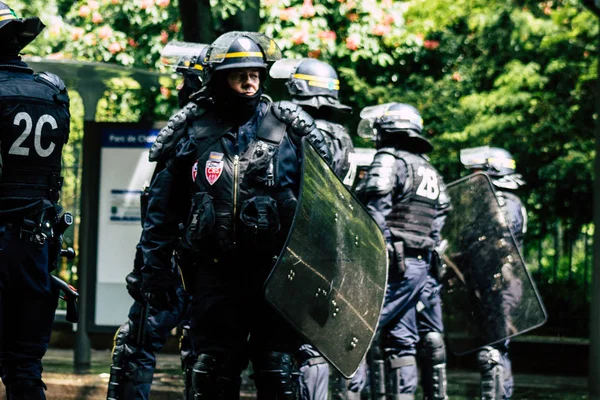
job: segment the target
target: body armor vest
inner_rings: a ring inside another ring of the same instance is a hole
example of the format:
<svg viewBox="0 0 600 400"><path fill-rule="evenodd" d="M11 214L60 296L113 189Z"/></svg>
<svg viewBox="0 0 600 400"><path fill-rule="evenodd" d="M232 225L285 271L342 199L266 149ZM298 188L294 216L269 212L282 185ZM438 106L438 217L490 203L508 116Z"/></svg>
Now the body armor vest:
<svg viewBox="0 0 600 400"><path fill-rule="evenodd" d="M350 167L349 155L353 150L353 143L347 131L342 125L324 120L320 119L315 120L317 127L324 135L325 140L332 154L331 168L340 179L344 179Z"/></svg>
<svg viewBox="0 0 600 400"><path fill-rule="evenodd" d="M386 221L394 238L404 242L406 248L433 250L435 243L431 236L433 229L433 222L437 214L440 195L444 189L442 179L434 168L422 157L405 151L395 150L394 154L396 158L404 160L407 166L407 176L402 192L393 191L393 204L391 212L386 216Z"/></svg>
<svg viewBox="0 0 600 400"><path fill-rule="evenodd" d="M195 192L187 228L188 235L186 244L192 250L210 249L227 255L238 249L237 244L240 238L251 236L260 242L260 246L276 252L283 244L292 221L296 205L296 195L289 189L283 189L279 183L277 173L279 148L288 126L277 118L270 107L262 120L258 122L258 130L256 136L249 144L243 154L236 154L231 151L223 135L232 128L217 121L210 111L192 125L197 134L196 161L192 168L191 175Z"/></svg>
<svg viewBox="0 0 600 400"><path fill-rule="evenodd" d="M35 74L3 70L0 73L0 108L2 115L0 132L1 154L3 162L3 169L0 179L0 197L3 201L19 199L23 201L45 199L56 202L62 185L61 168L61 157L63 145L67 143L70 127L69 98L63 82L57 76L47 73Z"/></svg>

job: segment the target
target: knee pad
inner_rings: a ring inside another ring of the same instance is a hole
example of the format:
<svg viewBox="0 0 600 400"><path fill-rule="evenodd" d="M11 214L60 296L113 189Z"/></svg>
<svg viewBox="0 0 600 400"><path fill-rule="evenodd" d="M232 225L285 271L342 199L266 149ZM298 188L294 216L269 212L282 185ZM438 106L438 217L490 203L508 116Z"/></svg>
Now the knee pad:
<svg viewBox="0 0 600 400"><path fill-rule="evenodd" d="M445 345L442 334L436 332L429 332L423 337L422 378L422 385L426 400L443 400L447 399L446 355Z"/></svg>
<svg viewBox="0 0 600 400"><path fill-rule="evenodd" d="M501 363L501 355L498 349L488 346L486 346L478 352L477 359L478 366L481 374L481 400L502 400L503 396L504 369Z"/></svg>
<svg viewBox="0 0 600 400"><path fill-rule="evenodd" d="M130 361L130 357L137 349L132 334L133 323L129 320L119 328L116 333L114 338L114 342L107 397L108 400L115 400L135 398L135 386L142 384L151 384L153 379L153 370L140 370L137 364Z"/></svg>
<svg viewBox="0 0 600 400"><path fill-rule="evenodd" d="M298 399L299 373L295 365L294 359L291 354L280 352L268 352L253 362L254 372L253 378L257 389L257 399L284 400L293 400Z"/></svg>
<svg viewBox="0 0 600 400"><path fill-rule="evenodd" d="M432 365L446 364L446 354L445 343L442 334L435 332L429 332L424 336L423 341L424 359L430 361L431 366Z"/></svg>
<svg viewBox="0 0 600 400"><path fill-rule="evenodd" d="M231 359L227 357L218 357L206 354L200 354L196 362L193 367L191 381L195 400L235 400L239 399L239 394L241 381L239 368L236 367Z"/></svg>
<svg viewBox="0 0 600 400"><path fill-rule="evenodd" d="M414 394L416 391L418 379L416 358L411 355L400 356L396 355L391 355L387 357L387 365L389 369L387 373L387 385L389 393L393 395L394 400L414 399Z"/></svg>

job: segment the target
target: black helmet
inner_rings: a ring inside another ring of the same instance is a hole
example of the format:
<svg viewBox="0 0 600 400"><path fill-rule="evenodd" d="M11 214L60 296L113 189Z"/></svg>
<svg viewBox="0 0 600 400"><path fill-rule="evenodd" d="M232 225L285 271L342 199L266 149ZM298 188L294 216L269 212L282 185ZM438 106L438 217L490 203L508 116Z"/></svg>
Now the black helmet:
<svg viewBox="0 0 600 400"><path fill-rule="evenodd" d="M18 18L13 10L9 6L0 1L0 52L3 54L18 54L22 49L36 38L45 26L38 17L26 18Z"/></svg>
<svg viewBox="0 0 600 400"><path fill-rule="evenodd" d="M502 148L486 146L463 149L460 152L460 162L468 169L472 169L481 170L487 173L492 179L492 183L498 187L506 189L516 189L526 183L521 179L521 175L516 173L516 162L510 152Z"/></svg>
<svg viewBox="0 0 600 400"><path fill-rule="evenodd" d="M323 106L349 112L352 111L350 107L339 102L338 97L340 82L337 74L334 68L330 65L322 61L311 58L305 58L297 60L282 60L275 63L269 72L272 78L283 78L287 79L286 84L289 93L292 97L294 103L301 105L310 106L317 109Z"/></svg>
<svg viewBox="0 0 600 400"><path fill-rule="evenodd" d="M213 73L217 71L226 71L231 69L246 68L259 68L261 71L261 83L264 82L269 65L281 58L281 51L273 39L265 35L254 32L235 31L223 34L213 42L208 50L205 63L207 67L205 85L209 81Z"/></svg>
<svg viewBox="0 0 600 400"><path fill-rule="evenodd" d="M361 111L361 121L358 128L358 134L362 137L367 137L377 142L378 147L390 146L396 148L401 149L420 154L431 152L433 148L432 144L425 138L421 134L423 127L423 120L418 110L413 106L406 104L393 102L375 106L367 107Z"/></svg>

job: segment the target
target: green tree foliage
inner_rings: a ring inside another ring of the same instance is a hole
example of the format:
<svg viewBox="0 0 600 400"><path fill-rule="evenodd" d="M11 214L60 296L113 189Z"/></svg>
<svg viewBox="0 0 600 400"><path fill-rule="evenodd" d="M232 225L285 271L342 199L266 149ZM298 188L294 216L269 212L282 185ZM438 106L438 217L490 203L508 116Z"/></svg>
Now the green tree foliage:
<svg viewBox="0 0 600 400"><path fill-rule="evenodd" d="M527 202L530 223L525 247L534 266L551 271L550 281L582 271L587 258L582 256L584 232L591 232L595 105L598 21L578 0L360 0L261 0L260 5L261 31L275 38L287 57L316 57L332 63L340 73L342 101L353 106L356 113L344 122L352 132L357 127L359 110L366 106L391 101L412 103L422 111L426 129L437 149L430 156L449 182L465 174L458 157L461 148L490 144L508 149L516 157L518 170L528 184L520 194ZM23 16L40 15L49 28L27 49L32 54L60 58L107 62L153 70L162 69L158 53L169 40L182 39L180 11L176 0L19 0L10 3ZM256 0L210 0L210 9L215 36L236 26L242 12L256 12ZM172 113L175 103L169 86L161 88L153 109L162 118ZM103 112L110 113L125 109L122 104L144 103L129 97L116 87L106 98L120 101L119 105L107 103ZM206 10L207 0L196 3ZM186 0L181 11L190 6L190 0ZM356 144L370 146L356 138Z"/></svg>

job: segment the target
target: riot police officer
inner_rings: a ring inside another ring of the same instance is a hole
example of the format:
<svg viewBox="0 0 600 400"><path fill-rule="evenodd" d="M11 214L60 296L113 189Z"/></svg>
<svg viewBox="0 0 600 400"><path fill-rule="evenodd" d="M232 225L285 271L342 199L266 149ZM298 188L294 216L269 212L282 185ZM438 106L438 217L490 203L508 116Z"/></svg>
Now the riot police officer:
<svg viewBox="0 0 600 400"><path fill-rule="evenodd" d="M254 32L230 32L219 37L209 48L207 57L208 81L204 90L215 102L201 117L188 124L190 138L167 167L157 175L150 188L149 204L142 241L144 257L144 291L151 302L168 301L167 289L162 278L169 269L169 257L177 243L177 255L186 289L192 293L191 332L193 346L198 355L191 382L197 399L239 399L240 373L251 360L259 399L294 399L297 392L297 377L293 354L301 343L294 331L266 302L262 287L287 236L296 207L303 137L312 137L315 147L328 159L329 153L321 133L310 116L291 102L272 102L263 96L263 86L270 63L280 58L280 50L272 39ZM178 244L175 240L178 222L184 219L185 230Z"/></svg>
<svg viewBox="0 0 600 400"><path fill-rule="evenodd" d="M495 188L495 194L505 218L510 231L513 236L520 251L523 247L523 238L527 228L527 217L526 210L522 202L516 194L512 193L524 184L520 174L516 174L516 163L513 156L505 149L496 147L483 146L474 148L465 149L461 150L461 163L468 169L485 172L490 178ZM509 339L503 342L492 346L486 346L477 353L477 361L481 376L481 400L493 400L510 399L512 395L514 382L512 374L512 364L509 353ZM522 293L521 282L517 279L506 279L507 287L502 292L502 307L507 315L519 303Z"/></svg>
<svg viewBox="0 0 600 400"><path fill-rule="evenodd" d="M180 347L184 380L189 380L195 359L189 338L189 324L188 315L190 299L182 286L175 260L173 260L172 271L168 276L173 286L171 293L174 299L173 304L167 304L162 308L148 304L142 293L142 274L143 258L140 239L136 251L133 271L126 276L127 290L135 301L130 309L128 319L118 330L115 337L112 355L111 375L109 380L107 396L107 400L129 399L148 400L156 362L156 353L162 349L172 329L181 324L183 331ZM184 79L178 87L178 94L181 110L171 117L165 127L160 131L157 139L150 151L150 161L157 162L153 176L163 169L186 139L185 122L199 117L210 99L200 96L194 96L202 87L202 66L200 60L204 58L208 47L204 46L191 62L182 56L175 69ZM147 209L148 191L146 186L141 195L141 203L142 226ZM186 390L183 397L187 400L193 398L191 391Z"/></svg>
<svg viewBox="0 0 600 400"><path fill-rule="evenodd" d="M70 128L69 96L62 80L54 74L44 72L37 74L19 57L19 52L43 30L44 24L37 18L19 18L9 6L0 1L0 108L2 116L0 134L0 362L2 366L2 380L6 388L8 399L45 399L42 377L42 360L49 343L58 294L52 286L50 272L57 267L61 243L52 231L61 210L58 204L62 183L61 170L62 149L68 140Z"/></svg>
<svg viewBox="0 0 600 400"><path fill-rule="evenodd" d="M324 137L332 155L331 167L339 178L346 183L345 178L350 175L351 159L354 149L352 140L346 128L342 125L333 121L338 113L351 113L351 107L343 104L338 99L340 82L336 71L332 66L322 61L310 58L295 60L284 59L276 62L269 71L272 78L286 78L286 86L291 97L292 102L301 106L310 116L314 118L318 129L325 134ZM308 400L326 400L328 396L330 370L326 359L312 346L308 344L303 344L297 355L300 364L301 378L301 398Z"/></svg>
<svg viewBox="0 0 600 400"><path fill-rule="evenodd" d="M431 143L421 135L423 127L422 119L417 109L411 105L399 103L389 103L378 106L368 107L361 112L360 136L372 136L376 141L377 152L364 180L358 190L368 211L378 224L386 237L390 261L388 284L385 301L379 321L378 338L374 343L370 352L371 392L374 399L386 399L386 391L396 399L413 399L417 386L417 368L416 357L419 338L416 307L427 281L433 250L440 240L440 230L450 209L450 201L442 178L425 155L433 150ZM438 366L445 363L442 353L434 360ZM352 380L359 381L365 379L357 374ZM432 347L437 344L432 341Z"/></svg>

